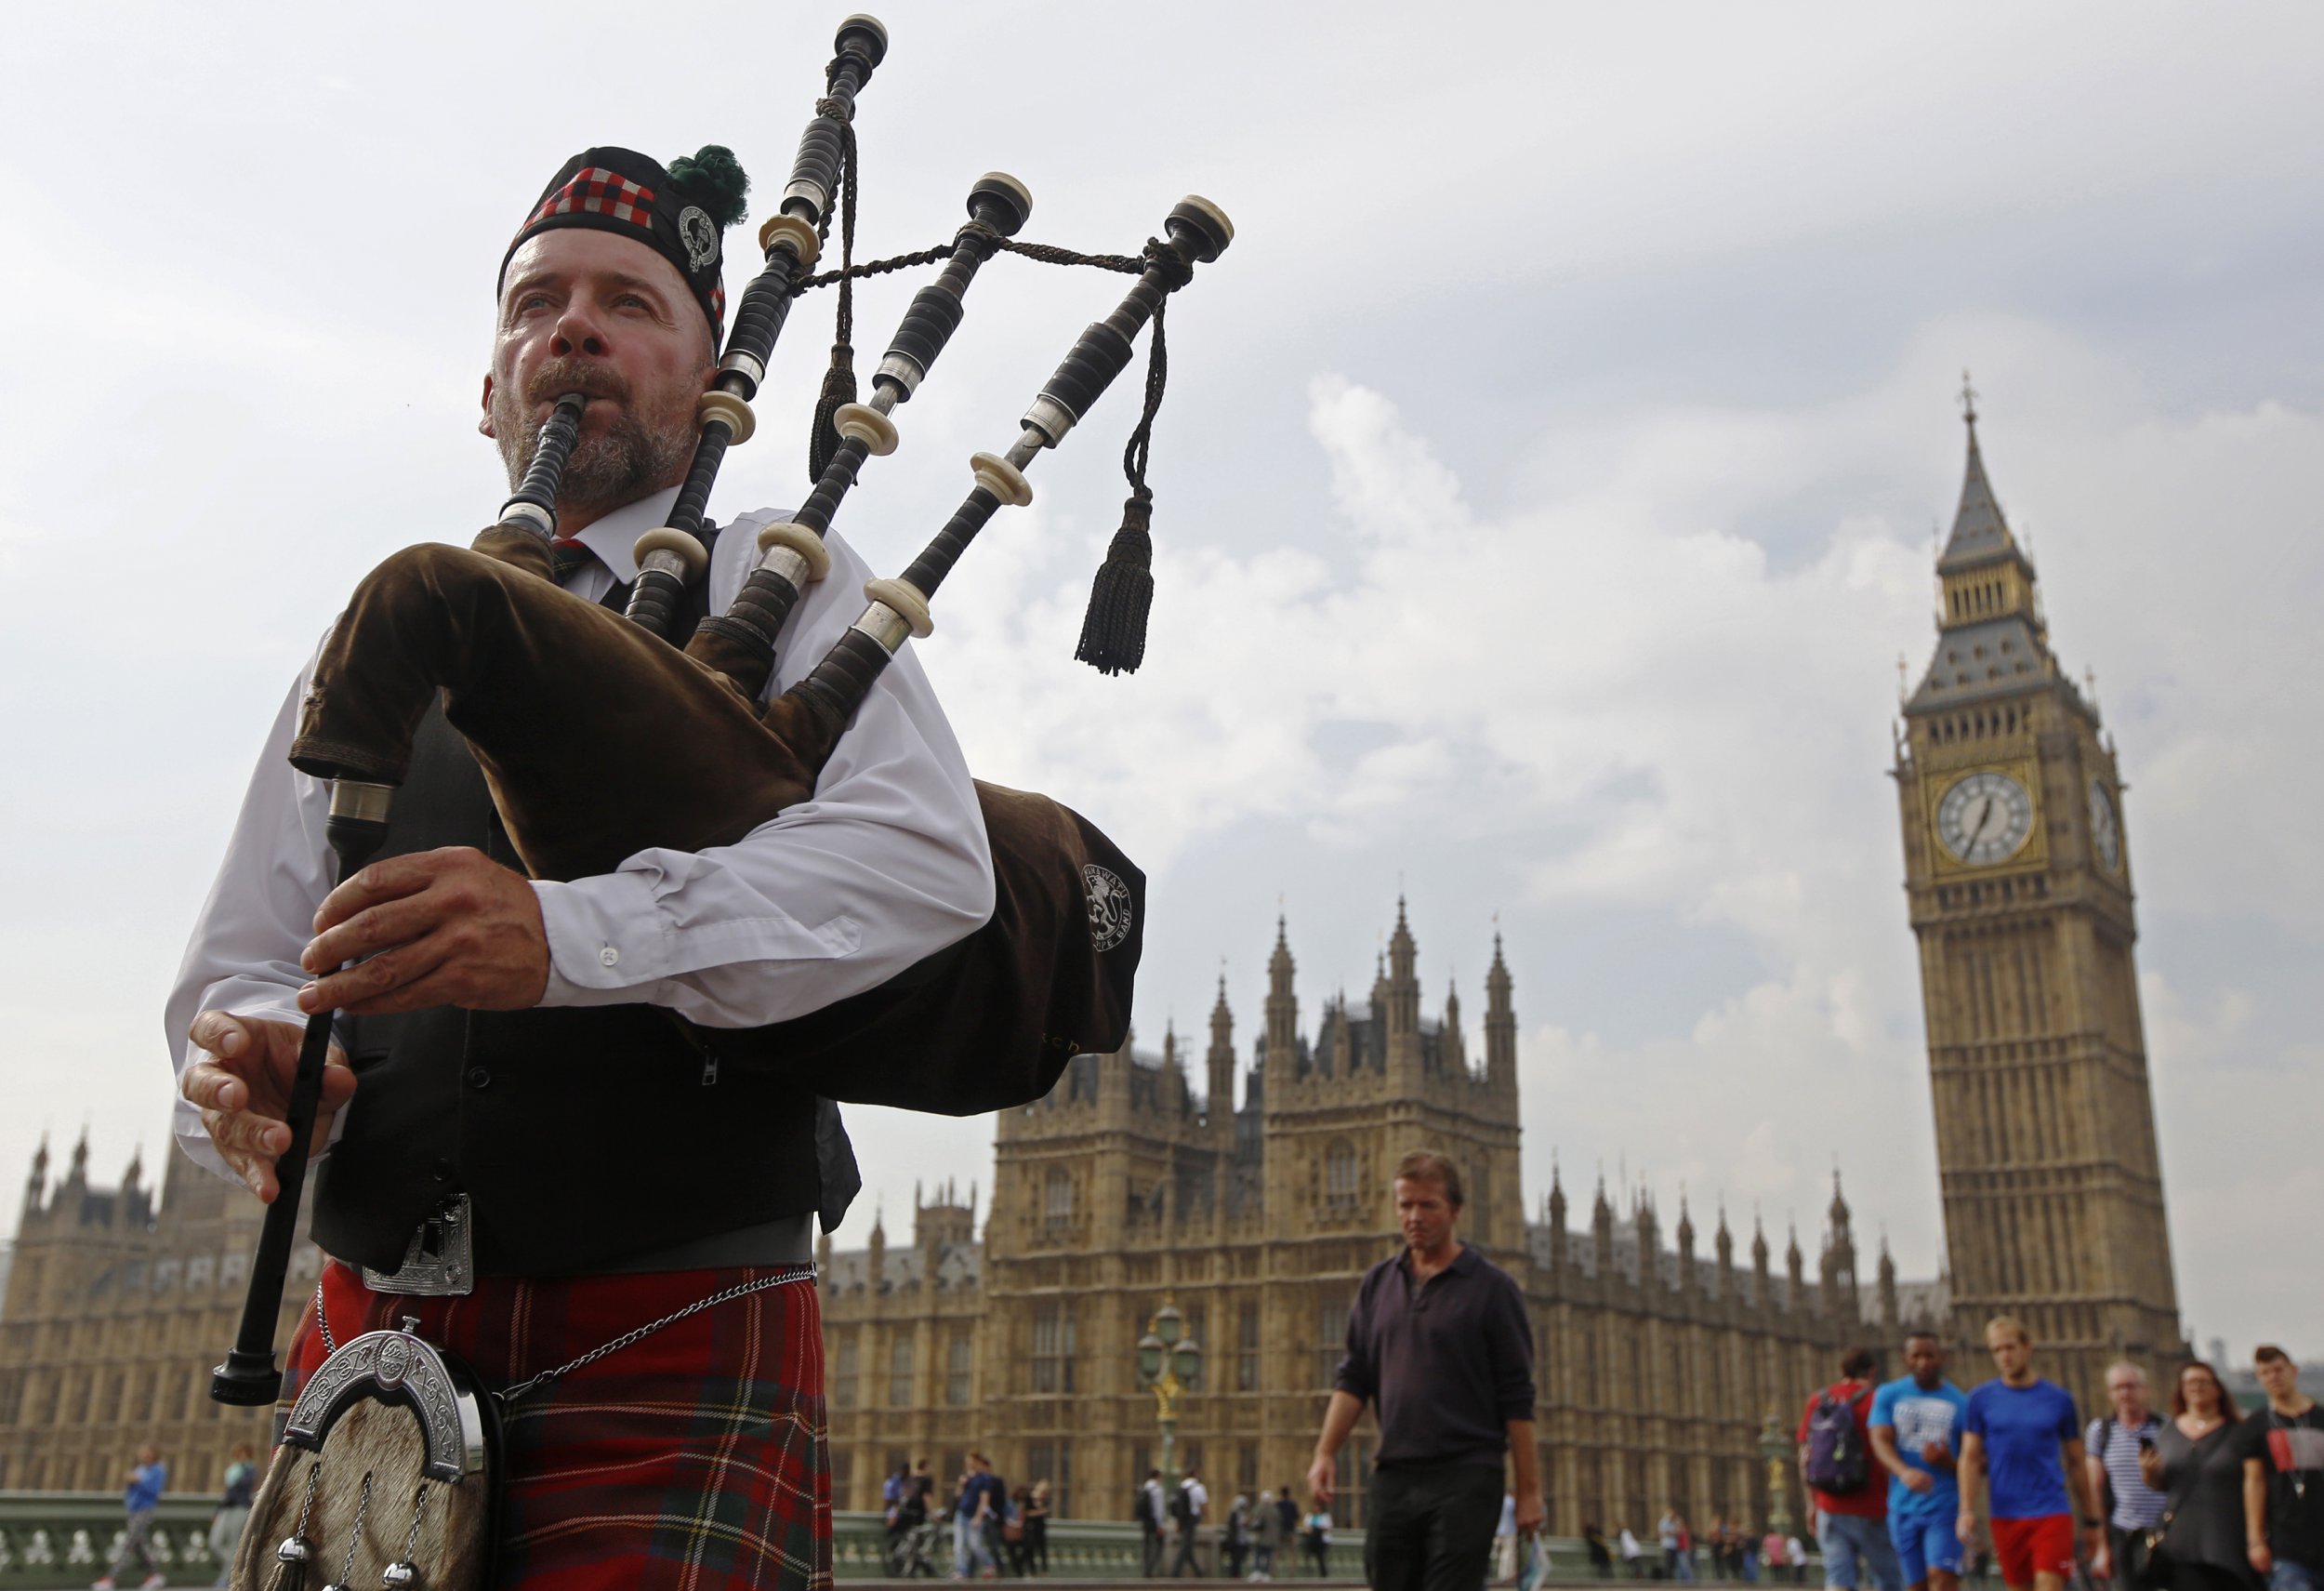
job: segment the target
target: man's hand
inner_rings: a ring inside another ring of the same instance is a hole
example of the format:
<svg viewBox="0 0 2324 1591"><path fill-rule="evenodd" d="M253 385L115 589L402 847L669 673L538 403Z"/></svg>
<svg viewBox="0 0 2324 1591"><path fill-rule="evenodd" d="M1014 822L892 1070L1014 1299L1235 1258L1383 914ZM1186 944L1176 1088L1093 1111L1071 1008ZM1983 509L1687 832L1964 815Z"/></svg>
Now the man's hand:
<svg viewBox="0 0 2324 1591"><path fill-rule="evenodd" d="M1963 1507L1959 1513L1956 1522L1955 1535L1964 1551L1969 1550L1975 1530L1976 1517L1973 1508Z"/></svg>
<svg viewBox="0 0 2324 1591"><path fill-rule="evenodd" d="M1521 1537L1542 1529L1546 1516L1544 1501L1540 1493L1536 1491L1516 1498L1514 1529Z"/></svg>
<svg viewBox="0 0 2324 1591"><path fill-rule="evenodd" d="M1921 1451L1921 1461L1934 1470L1953 1470L1956 1466L1955 1458L1948 1443L1940 1440L1931 1440L1923 1444Z"/></svg>
<svg viewBox="0 0 2324 1591"><path fill-rule="evenodd" d="M264 1202L271 1203L280 1192L274 1162L291 1145L291 1132L284 1120L303 1035L303 1027L278 1021L240 1017L211 1010L198 1015L189 1029L189 1039L210 1057L189 1066L180 1081L181 1095L200 1108L204 1126L227 1163ZM334 1118L355 1091L356 1078L336 1043L328 1051L309 1152L311 1157L327 1144Z"/></svg>
<svg viewBox="0 0 2324 1591"><path fill-rule="evenodd" d="M1330 1453L1323 1453L1316 1456L1311 1465L1307 1477L1309 1489L1317 1508L1328 1508L1334 1492L1336 1480L1336 1461Z"/></svg>
<svg viewBox="0 0 2324 1591"><path fill-rule="evenodd" d="M2093 1550L2091 1556L2089 1571L2093 1579L2111 1579L2111 1556L2110 1545L2103 1539Z"/></svg>
<svg viewBox="0 0 2324 1591"><path fill-rule="evenodd" d="M2271 1576L2273 1568L2272 1552L2266 1541L2251 1541L2247 1545L2247 1558L2254 1571L2264 1577Z"/></svg>
<svg viewBox="0 0 2324 1591"><path fill-rule="evenodd" d="M1929 1472L1907 1466L1897 1475L1897 1478L1910 1491L1919 1494L1925 1494L1933 1489L1934 1478Z"/></svg>
<svg viewBox="0 0 2324 1591"><path fill-rule="evenodd" d="M328 895L314 919L318 935L304 951L300 965L318 980L299 991L298 1004L306 1012L337 1009L357 1015L383 1014L446 1004L472 1010L519 1010L536 1005L546 990L550 961L538 899L526 880L471 847L451 847L391 858L367 866Z"/></svg>

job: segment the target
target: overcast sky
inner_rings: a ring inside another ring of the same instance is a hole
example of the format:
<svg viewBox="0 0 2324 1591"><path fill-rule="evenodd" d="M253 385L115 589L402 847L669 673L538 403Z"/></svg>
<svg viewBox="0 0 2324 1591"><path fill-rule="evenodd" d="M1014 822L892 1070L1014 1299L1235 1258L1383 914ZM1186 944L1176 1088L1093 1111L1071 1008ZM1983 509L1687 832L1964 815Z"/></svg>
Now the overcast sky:
<svg viewBox="0 0 2324 1591"><path fill-rule="evenodd" d="M1933 1129L1890 764L1900 654L1917 675L1932 645L1930 538L1960 488L1960 371L1974 369L1994 486L2038 561L2055 646L2095 687L2124 768L2147 1032L2183 1309L2196 1333L2324 1355L2313 1234L2324 1197L2316 964L2324 935L2317 608L2324 594L2324 18L2295 6L1464 7L1451 24L1410 6L886 6L893 48L861 102L864 247L891 253L945 238L979 170L1010 169L1037 195L1028 238L1130 250L1183 191L1213 196L1241 232L1173 312L1170 394L1154 442L1157 603L1146 669L1112 682L1069 661L1086 584L1117 517L1128 398L1110 398L949 583L925 657L980 776L1048 790L1099 820L1152 874L1141 1042L1200 1029L1221 970L1248 1047L1281 901L1307 1024L1336 988L1362 995L1403 889L1433 1009L1456 982L1473 1027L1497 920L1516 982L1529 1201L1557 1154L1578 1200L1600 1167L1738 1222L1800 1220L1810 1256L1836 1158L1868 1251L1882 1229L1908 1278L1941 1263ZM467 540L506 489L474 421L500 250L544 179L579 147L732 145L772 200L818 87L838 7L33 7L8 22L10 200L1 256L0 625L1 1030L0 1174L87 1127L100 1179L165 1151L170 1083L159 1009L262 736L296 669L363 571L412 539ZM876 565L901 565L958 497L960 457L1010 440L1024 401L1118 283L1005 259L980 278L964 329L841 522ZM990 1180L989 1126L863 1110L853 1117L869 1187L840 1241L906 1226L915 1179ZM753 444L731 457L713 511L795 503L828 300L793 317ZM913 284L890 278L858 300L875 350Z"/></svg>

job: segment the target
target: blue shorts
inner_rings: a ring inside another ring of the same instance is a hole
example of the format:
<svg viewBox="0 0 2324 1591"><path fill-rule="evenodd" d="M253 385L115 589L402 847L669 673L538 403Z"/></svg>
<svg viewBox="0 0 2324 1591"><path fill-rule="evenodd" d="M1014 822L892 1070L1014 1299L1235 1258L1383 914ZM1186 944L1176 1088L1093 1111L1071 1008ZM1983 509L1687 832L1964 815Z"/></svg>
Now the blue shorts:
<svg viewBox="0 0 2324 1591"><path fill-rule="evenodd" d="M1892 1513L1888 1525L1905 1583L1909 1586L1924 1584L1931 1570L1959 1576L1963 1558L1954 1529L1954 1517L1940 1508L1924 1515Z"/></svg>

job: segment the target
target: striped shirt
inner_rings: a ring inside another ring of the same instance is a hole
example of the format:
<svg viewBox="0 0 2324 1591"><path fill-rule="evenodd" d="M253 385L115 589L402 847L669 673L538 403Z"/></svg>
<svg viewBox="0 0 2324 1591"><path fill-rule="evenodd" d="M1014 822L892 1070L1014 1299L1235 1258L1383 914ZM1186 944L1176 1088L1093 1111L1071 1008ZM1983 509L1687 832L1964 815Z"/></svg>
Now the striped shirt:
<svg viewBox="0 0 2324 1591"><path fill-rule="evenodd" d="M2108 1478L2113 1497L2110 1523L2118 1530L2144 1530L2159 1524L2167 1503L2166 1493L2147 1486L2139 1468L2140 1431L2110 1417L2091 1420L2084 1439L2088 1454L2100 1459ZM2161 1419L2150 1413L2144 1430L2151 1434L2161 1429Z"/></svg>

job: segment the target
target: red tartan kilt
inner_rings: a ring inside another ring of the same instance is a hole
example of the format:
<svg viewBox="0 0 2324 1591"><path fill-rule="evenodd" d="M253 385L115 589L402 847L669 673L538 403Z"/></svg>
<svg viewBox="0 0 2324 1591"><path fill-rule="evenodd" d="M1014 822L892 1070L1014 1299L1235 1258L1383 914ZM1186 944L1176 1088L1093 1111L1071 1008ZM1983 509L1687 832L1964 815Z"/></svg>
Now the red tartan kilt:
<svg viewBox="0 0 2324 1591"><path fill-rule="evenodd" d="M497 1585L535 1591L614 1591L618 1588L829 1587L830 1509L819 1306L811 1278L719 1305L528 1394L506 1412ZM337 1343L416 1317L420 1335L460 1358L491 1387L503 1387L560 1365L659 1317L765 1271L725 1269L540 1280L485 1279L466 1298L417 1298L372 1293L354 1268L333 1262L323 1273L324 1308ZM325 1356L310 1307L290 1346L285 1406Z"/></svg>

